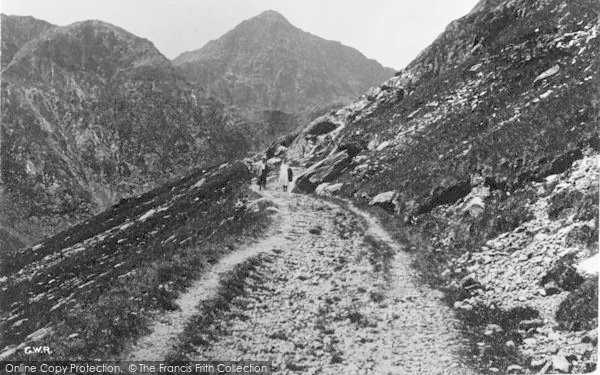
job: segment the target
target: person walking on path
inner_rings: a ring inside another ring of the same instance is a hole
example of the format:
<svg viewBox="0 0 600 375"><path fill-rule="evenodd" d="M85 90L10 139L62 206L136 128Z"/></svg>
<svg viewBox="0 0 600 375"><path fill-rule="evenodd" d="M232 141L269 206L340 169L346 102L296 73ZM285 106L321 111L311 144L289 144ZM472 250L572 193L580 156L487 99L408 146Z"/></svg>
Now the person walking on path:
<svg viewBox="0 0 600 375"><path fill-rule="evenodd" d="M280 167L279 178L279 182L280 182L282 186L283 192L287 192L288 187L289 183L293 180L293 176L292 171L286 159L283 159Z"/></svg>
<svg viewBox="0 0 600 375"><path fill-rule="evenodd" d="M256 183L259 188L259 190L262 189L261 182L261 178L263 167L262 159L252 165L254 166L253 167L252 171L255 176L256 176Z"/></svg>
<svg viewBox="0 0 600 375"><path fill-rule="evenodd" d="M259 176L259 190L263 190L264 189L266 190L267 179L268 173L268 166L266 158L264 156L261 162Z"/></svg>

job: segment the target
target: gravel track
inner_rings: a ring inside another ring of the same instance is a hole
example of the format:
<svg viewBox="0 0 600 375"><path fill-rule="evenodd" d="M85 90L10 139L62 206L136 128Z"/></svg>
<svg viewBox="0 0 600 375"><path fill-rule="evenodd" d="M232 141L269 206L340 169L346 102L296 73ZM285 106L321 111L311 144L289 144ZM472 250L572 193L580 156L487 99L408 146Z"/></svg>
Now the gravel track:
<svg viewBox="0 0 600 375"><path fill-rule="evenodd" d="M441 293L431 289L419 281L410 266L411 256L400 248L373 218L351 205L347 209L310 196L269 191L261 193L280 207L273 225L262 240L225 258L177 300L182 310L167 315L154 327L152 334L141 339L129 358L146 359L164 359L178 343L187 321L198 311L199 304L216 296L220 277L248 259L259 254L267 254L269 261L260 263L247 281L243 293L232 299L228 307L208 327L198 328L210 330L210 340L183 354L191 360L271 360L276 373L342 374L475 374L460 357L458 352L464 352L467 342L461 335L458 322L450 308L441 301ZM393 253L387 268L376 267L373 254L386 248ZM347 228L363 228L349 233ZM371 237L376 241L365 241L365 237Z"/></svg>

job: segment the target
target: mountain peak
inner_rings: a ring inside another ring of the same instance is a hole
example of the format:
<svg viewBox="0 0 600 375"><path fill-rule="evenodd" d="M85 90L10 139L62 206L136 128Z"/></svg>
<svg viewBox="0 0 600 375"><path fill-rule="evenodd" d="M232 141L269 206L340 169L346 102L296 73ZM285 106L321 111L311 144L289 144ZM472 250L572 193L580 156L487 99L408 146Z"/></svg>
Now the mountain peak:
<svg viewBox="0 0 600 375"><path fill-rule="evenodd" d="M367 58L357 50L333 41L326 40L295 27L281 14L272 10L267 10L250 19L246 20L219 38L208 43L200 49L184 53L172 60L187 79L205 88L212 95L222 98L236 107L253 111L257 108L283 111L287 113L298 113L332 103L347 103L372 86L390 77L394 72Z"/></svg>
<svg viewBox="0 0 600 375"><path fill-rule="evenodd" d="M276 11L272 10L267 10L252 18L249 20L258 20L275 21L279 22L282 21L288 23L290 22L280 13Z"/></svg>
<svg viewBox="0 0 600 375"><path fill-rule="evenodd" d="M242 22L234 29L244 33L248 32L246 28L250 28L253 30L261 30L266 28L271 29L292 30L295 32L302 32L291 23L279 12L272 10L267 10Z"/></svg>

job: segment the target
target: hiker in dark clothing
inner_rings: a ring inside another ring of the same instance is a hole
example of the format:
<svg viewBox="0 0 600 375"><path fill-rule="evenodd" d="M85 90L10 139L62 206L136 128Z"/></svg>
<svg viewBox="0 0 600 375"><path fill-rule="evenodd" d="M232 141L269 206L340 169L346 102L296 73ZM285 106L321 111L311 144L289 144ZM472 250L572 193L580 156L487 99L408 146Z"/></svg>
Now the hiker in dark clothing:
<svg viewBox="0 0 600 375"><path fill-rule="evenodd" d="M262 161L261 164L261 169L259 173L259 190L266 189L267 180L268 172L268 164L265 157Z"/></svg>
<svg viewBox="0 0 600 375"><path fill-rule="evenodd" d="M259 190L262 190L261 178L263 169L263 164L261 160L253 165L253 173L255 174L256 178L256 183L259 188Z"/></svg>

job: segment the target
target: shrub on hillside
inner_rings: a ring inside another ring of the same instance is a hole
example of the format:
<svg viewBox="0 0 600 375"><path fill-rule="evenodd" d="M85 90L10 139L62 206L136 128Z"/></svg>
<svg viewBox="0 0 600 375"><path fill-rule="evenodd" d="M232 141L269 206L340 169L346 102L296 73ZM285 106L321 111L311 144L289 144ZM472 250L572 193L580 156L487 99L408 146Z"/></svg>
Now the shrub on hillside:
<svg viewBox="0 0 600 375"><path fill-rule="evenodd" d="M556 314L556 318L562 329L576 331L593 329L597 327L598 319L598 278L591 280L587 280L576 290L569 295L560 305Z"/></svg>
<svg viewBox="0 0 600 375"><path fill-rule="evenodd" d="M565 189L551 197L548 209L548 214L551 219L563 218L570 215L574 215L573 219L576 221L581 221L593 219L598 217L598 206L599 202L597 192L591 192L585 193L578 190Z"/></svg>

